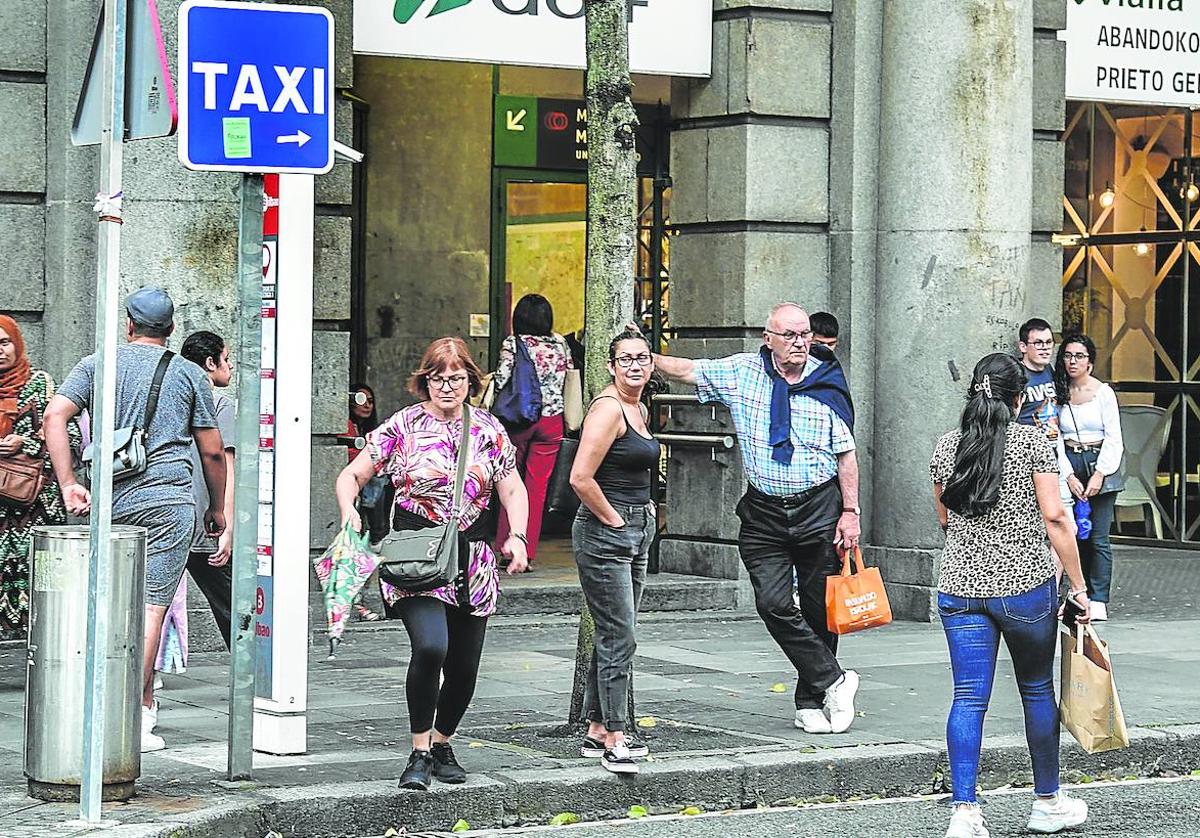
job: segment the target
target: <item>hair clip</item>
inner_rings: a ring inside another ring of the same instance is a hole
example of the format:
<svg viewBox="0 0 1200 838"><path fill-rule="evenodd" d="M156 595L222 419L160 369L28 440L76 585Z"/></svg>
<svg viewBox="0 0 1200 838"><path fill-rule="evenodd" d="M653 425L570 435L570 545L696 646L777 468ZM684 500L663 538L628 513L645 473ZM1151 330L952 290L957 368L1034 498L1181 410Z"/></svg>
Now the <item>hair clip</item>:
<svg viewBox="0 0 1200 838"><path fill-rule="evenodd" d="M990 376L985 374L980 383L976 384L974 388L975 392L983 392L986 398L994 398L990 382Z"/></svg>

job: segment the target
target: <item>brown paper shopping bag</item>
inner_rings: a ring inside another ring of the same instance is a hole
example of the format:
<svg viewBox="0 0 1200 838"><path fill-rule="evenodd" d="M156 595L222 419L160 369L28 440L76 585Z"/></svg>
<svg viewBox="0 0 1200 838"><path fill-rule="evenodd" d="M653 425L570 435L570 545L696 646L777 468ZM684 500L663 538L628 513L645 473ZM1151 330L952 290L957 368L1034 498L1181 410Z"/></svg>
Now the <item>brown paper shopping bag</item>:
<svg viewBox="0 0 1200 838"><path fill-rule="evenodd" d="M1062 723L1088 753L1095 753L1128 747L1129 738L1114 680L1108 647L1091 626L1078 624L1075 633L1062 632L1060 711Z"/></svg>

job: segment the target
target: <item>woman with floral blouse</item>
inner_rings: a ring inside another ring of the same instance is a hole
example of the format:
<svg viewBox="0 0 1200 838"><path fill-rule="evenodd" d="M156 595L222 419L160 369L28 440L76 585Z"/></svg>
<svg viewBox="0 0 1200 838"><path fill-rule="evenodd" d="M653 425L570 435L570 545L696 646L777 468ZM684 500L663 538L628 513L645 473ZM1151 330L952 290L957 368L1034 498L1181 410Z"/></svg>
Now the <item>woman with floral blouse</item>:
<svg viewBox="0 0 1200 838"><path fill-rule="evenodd" d="M488 617L494 613L499 595L497 558L488 543L486 511L494 487L513 527L501 549L509 559L508 574L521 573L526 567L527 494L515 467L515 450L499 420L483 410L470 411L469 445L459 527L467 546L465 573L454 583L428 592L407 592L383 583L384 599L399 611L412 645L405 687L413 749L399 784L401 788L427 790L432 776L446 783L465 783L466 772L456 759L450 743L474 692ZM445 523L451 516L458 453L463 433L463 405L468 396L480 392L482 375L461 338L445 337L432 342L408 382L408 390L423 401L400 410L368 434L365 453L346 466L335 483L342 520L361 531L361 521L354 503L363 485L376 474L388 477L395 488L392 529L413 530Z"/></svg>
<svg viewBox="0 0 1200 838"><path fill-rule="evenodd" d="M527 294L517 301L513 311L513 333L503 341L495 377L497 391L503 387L512 375L517 355L517 340L521 341L527 349L540 385L542 408L540 419L527 428L509 429L516 452L516 464L529 498L528 537L528 558L531 565L536 559L548 486L564 434L564 388L567 370L573 368L572 355L564 337L553 330L554 318L552 306L546 298L537 294ZM497 543L503 544L509 532L508 517L502 514L500 518Z"/></svg>

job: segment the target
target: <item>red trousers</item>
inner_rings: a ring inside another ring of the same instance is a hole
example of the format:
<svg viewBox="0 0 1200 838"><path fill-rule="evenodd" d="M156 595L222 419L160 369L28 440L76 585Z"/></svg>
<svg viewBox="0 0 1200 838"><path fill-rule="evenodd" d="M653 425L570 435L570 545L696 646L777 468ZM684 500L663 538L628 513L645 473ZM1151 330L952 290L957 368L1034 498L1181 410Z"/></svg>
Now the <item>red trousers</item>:
<svg viewBox="0 0 1200 838"><path fill-rule="evenodd" d="M527 556L532 563L536 555L540 537L548 484L554 468L564 431L563 415L543 416L538 422L526 429L512 434L511 439L517 449L517 467L527 491L529 509L526 536L528 540ZM501 510L497 535L497 545L502 548L510 532L507 513Z"/></svg>

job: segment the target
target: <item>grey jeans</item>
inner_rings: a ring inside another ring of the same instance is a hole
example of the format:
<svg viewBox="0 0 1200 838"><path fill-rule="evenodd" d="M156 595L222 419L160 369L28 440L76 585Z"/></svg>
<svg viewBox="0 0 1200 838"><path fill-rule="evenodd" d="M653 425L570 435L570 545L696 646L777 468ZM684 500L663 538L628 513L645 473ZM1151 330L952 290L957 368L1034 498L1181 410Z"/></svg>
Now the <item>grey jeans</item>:
<svg viewBox="0 0 1200 838"><path fill-rule="evenodd" d="M573 548L582 590L595 623L594 648L584 695L584 714L589 721L602 722L608 731L620 731L625 729L630 668L636 648L636 617L645 580L648 552L655 533L656 524L651 504L637 506L615 505L616 510L626 522L624 527L612 528L603 524L585 506L581 506L572 529Z"/></svg>

